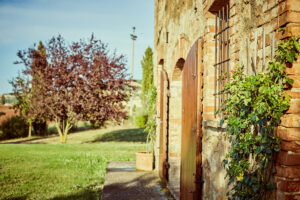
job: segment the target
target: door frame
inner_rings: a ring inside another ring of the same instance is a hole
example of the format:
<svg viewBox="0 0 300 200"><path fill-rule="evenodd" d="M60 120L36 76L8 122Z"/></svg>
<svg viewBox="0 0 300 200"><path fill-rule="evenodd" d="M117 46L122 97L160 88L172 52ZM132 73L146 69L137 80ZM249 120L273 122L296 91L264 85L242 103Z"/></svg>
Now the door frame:
<svg viewBox="0 0 300 200"><path fill-rule="evenodd" d="M160 74L160 137L159 144L160 142L159 149L159 167L158 167L160 179L164 182L168 182L169 176L168 170L170 166L168 160L169 160L168 156L169 136L169 81L167 73L164 69L162 69Z"/></svg>

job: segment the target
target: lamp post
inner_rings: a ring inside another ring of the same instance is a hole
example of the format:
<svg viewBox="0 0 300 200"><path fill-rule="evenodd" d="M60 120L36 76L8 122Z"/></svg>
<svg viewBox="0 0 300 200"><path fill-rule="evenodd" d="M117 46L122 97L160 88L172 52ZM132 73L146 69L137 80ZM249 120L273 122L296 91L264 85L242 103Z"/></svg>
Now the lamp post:
<svg viewBox="0 0 300 200"><path fill-rule="evenodd" d="M132 30L133 28L133 32L134 33L130 34L132 41L132 58L131 73L131 80L133 80L134 68L134 42L137 38L137 36L135 34L135 29L137 28L133 27Z"/></svg>

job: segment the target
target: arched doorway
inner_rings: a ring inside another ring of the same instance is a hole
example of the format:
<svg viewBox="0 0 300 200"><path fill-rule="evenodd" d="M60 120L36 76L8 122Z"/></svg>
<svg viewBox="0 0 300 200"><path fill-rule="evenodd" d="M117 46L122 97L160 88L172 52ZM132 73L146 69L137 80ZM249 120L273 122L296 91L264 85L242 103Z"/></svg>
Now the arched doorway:
<svg viewBox="0 0 300 200"><path fill-rule="evenodd" d="M168 171L170 164L169 166L168 159L168 139L169 113L169 83L168 76L165 70L161 69L160 80L160 121L161 119L160 126L160 137L159 142L160 140L159 149L159 175L161 179L163 182L167 182L168 180L169 175Z"/></svg>
<svg viewBox="0 0 300 200"><path fill-rule="evenodd" d="M182 75L182 125L181 148L180 194L180 199L185 200L193 200L201 198L202 183L201 164L201 157L202 145L201 141L202 133L202 81L203 77L202 70L203 72L202 59L202 39L196 41L189 52L184 65Z"/></svg>

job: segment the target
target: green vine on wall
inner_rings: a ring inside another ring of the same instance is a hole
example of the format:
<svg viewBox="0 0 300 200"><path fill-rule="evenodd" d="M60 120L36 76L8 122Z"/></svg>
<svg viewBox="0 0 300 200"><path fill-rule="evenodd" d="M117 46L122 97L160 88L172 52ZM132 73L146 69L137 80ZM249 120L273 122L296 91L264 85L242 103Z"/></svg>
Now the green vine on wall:
<svg viewBox="0 0 300 200"><path fill-rule="evenodd" d="M230 83L226 84L221 93L229 95L229 96L222 106L217 112L224 112L224 119L221 120L221 124L225 121L228 123L226 129L231 143L231 147L224 160L224 164L229 180L229 184L231 189L228 193L229 199L251 200L264 199L266 192L273 189L274 187L270 180L272 174L274 153L280 151L280 139L275 134L275 129L280 122L280 119L289 107L290 98L283 89L289 87L293 84L293 80L288 77L285 71L287 63L291 63L298 57L300 49L299 41L299 37L290 37L290 38L280 41L276 50L276 54L268 64L268 68L266 72L262 72L256 75L249 76L245 75L243 67L237 67L232 73ZM281 30L284 34L285 30Z"/></svg>
<svg viewBox="0 0 300 200"><path fill-rule="evenodd" d="M155 87L153 86L152 86L148 95L149 95L148 100L149 98L148 107L148 119L146 125L145 131L148 132L147 139L147 143L150 143L151 145L151 152L154 152L154 144L156 137L156 100L157 92Z"/></svg>

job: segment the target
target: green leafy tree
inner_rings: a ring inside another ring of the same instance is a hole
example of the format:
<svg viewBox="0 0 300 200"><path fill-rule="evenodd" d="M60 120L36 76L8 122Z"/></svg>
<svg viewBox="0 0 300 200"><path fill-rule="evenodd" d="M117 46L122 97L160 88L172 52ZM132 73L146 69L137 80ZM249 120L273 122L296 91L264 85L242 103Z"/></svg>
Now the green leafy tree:
<svg viewBox="0 0 300 200"><path fill-rule="evenodd" d="M154 146L153 143L155 139L155 134L156 120L155 116L156 114L155 110L156 96L156 88L154 87L153 78L153 55L152 48L148 47L145 52L143 59L141 62L142 67L143 71L142 87L141 90L142 90L141 97L142 101L144 104L146 115L143 115L146 120L145 123L145 131L149 132L146 140L152 144L152 151Z"/></svg>
<svg viewBox="0 0 300 200"><path fill-rule="evenodd" d="M151 91L153 87L153 53L151 48L149 47L148 47L145 52L143 59L141 62L143 72L142 83L142 89L141 87L142 93L142 99L147 99L147 97Z"/></svg>
<svg viewBox="0 0 300 200"><path fill-rule="evenodd" d="M13 79L10 83L13 87L13 92L17 99L17 103L14 104L14 109L19 112L29 125L28 134L29 139L32 135L33 123L45 122L44 115L45 117L45 110L40 108L42 107L39 104L41 96L42 85L39 83L41 79L41 70L46 67L47 63L46 58L47 58L46 51L41 41L40 40L37 50L33 49L28 53L32 60L29 64L33 70L32 71L26 70L24 71L24 75L32 74L31 79L22 77L20 75Z"/></svg>

